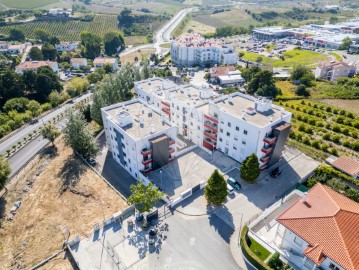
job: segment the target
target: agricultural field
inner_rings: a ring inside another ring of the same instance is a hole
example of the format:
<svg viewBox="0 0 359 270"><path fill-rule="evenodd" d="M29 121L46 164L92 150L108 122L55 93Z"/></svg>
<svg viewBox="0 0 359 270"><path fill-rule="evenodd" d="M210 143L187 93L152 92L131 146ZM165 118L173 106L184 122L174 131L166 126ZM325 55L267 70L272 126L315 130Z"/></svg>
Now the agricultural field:
<svg viewBox="0 0 359 270"><path fill-rule="evenodd" d="M120 60L122 65L128 63L132 63L140 61L147 58L151 54L155 53L156 51L155 49L149 48L145 48L136 51L129 54L122 55L120 56Z"/></svg>
<svg viewBox="0 0 359 270"><path fill-rule="evenodd" d="M58 2L58 0L38 0L34 1L26 0L0 0L0 3L10 8L30 9L37 8L50 4Z"/></svg>
<svg viewBox="0 0 359 270"><path fill-rule="evenodd" d="M324 100L320 100L320 101L333 106L339 107L343 109L349 110L359 115L359 100L352 100L334 99L322 99Z"/></svg>
<svg viewBox="0 0 359 270"><path fill-rule="evenodd" d="M316 64L321 61L324 61L330 59L326 55L319 53L311 51L299 50L294 49L283 53L285 60L271 58L255 53L251 52L247 52L243 50L237 51L244 53L243 59L250 61L256 61L258 57L263 58L261 64L276 67L292 67L297 64L306 65L311 65Z"/></svg>
<svg viewBox="0 0 359 270"><path fill-rule="evenodd" d="M207 25L206 25L194 20L190 20L184 29L183 32L185 34L192 31L197 33L204 34L214 33L216 29L217 28Z"/></svg>
<svg viewBox="0 0 359 270"><path fill-rule="evenodd" d="M69 21L39 21L16 25L16 27L21 29L24 31L26 38L35 38L34 31L37 28L45 29L49 31L54 35L55 35L62 41L69 41L80 40L80 33L84 31L90 31L101 36L102 36L109 31L118 29L117 24L117 16L113 15L96 15L93 20L94 21L89 22L73 20ZM8 35L11 26L4 26L0 28L0 34Z"/></svg>
<svg viewBox="0 0 359 270"><path fill-rule="evenodd" d="M148 42L145 36L128 36L126 37L125 38L125 42L126 46L130 45L131 46L136 46L144 44L147 44Z"/></svg>
<svg viewBox="0 0 359 270"><path fill-rule="evenodd" d="M279 102L279 105L284 107L293 114L292 122L293 128L288 144L295 147L309 155L317 159L324 159L332 154L337 156L343 154L359 158L359 143L358 139L359 129L359 119L358 115L350 111L312 100L291 100Z"/></svg>

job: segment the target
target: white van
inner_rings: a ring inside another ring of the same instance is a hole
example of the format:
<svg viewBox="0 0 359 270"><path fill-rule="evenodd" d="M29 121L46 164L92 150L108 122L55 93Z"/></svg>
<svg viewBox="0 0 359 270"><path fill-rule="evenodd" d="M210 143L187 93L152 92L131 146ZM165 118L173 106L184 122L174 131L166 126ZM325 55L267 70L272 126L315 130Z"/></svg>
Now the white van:
<svg viewBox="0 0 359 270"><path fill-rule="evenodd" d="M227 190L228 194L233 194L234 192L234 188L228 184L227 185Z"/></svg>

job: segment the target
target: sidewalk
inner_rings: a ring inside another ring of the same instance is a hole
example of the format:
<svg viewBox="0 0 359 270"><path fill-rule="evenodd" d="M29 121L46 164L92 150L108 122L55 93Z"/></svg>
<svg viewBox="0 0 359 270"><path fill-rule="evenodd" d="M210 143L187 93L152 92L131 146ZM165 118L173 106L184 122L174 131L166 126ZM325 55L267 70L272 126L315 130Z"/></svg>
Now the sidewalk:
<svg viewBox="0 0 359 270"><path fill-rule="evenodd" d="M240 269L245 270L250 269L254 269L256 268L248 267L247 264L243 258L243 256L240 245L240 238L241 228L239 228L235 230L231 237L230 242L230 247L232 255L235 260L240 268Z"/></svg>

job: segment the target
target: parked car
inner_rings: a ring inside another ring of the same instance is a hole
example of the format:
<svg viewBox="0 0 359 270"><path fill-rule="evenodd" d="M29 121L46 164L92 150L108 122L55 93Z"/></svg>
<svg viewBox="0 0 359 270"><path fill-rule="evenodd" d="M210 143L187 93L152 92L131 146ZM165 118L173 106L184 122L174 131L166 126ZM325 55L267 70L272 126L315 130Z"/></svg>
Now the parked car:
<svg viewBox="0 0 359 270"><path fill-rule="evenodd" d="M229 194L233 194L234 192L234 188L228 184L227 185L227 193Z"/></svg>
<svg viewBox="0 0 359 270"><path fill-rule="evenodd" d="M241 186L236 180L232 178L228 178L227 181L228 184L236 190L241 190Z"/></svg>
<svg viewBox="0 0 359 270"><path fill-rule="evenodd" d="M95 166L96 164L96 160L93 158L89 158L86 160L91 166Z"/></svg>
<svg viewBox="0 0 359 270"><path fill-rule="evenodd" d="M276 178L280 175L282 171L278 168L280 167L277 167L271 171L270 174L271 177Z"/></svg>

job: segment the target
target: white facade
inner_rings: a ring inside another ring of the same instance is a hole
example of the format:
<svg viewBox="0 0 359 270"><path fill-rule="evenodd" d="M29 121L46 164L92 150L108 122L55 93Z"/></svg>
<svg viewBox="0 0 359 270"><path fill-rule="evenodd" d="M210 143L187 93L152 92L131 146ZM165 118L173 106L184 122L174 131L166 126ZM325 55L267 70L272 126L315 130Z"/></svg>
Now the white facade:
<svg viewBox="0 0 359 270"><path fill-rule="evenodd" d="M16 66L15 71L15 72L19 74L23 74L25 70L26 71L32 71L37 72L37 70L41 67L47 66L51 68L54 72L58 73L59 71L58 63L57 62L47 61L26 61Z"/></svg>
<svg viewBox="0 0 359 270"><path fill-rule="evenodd" d="M78 48L78 42L61 42L60 44L56 44L55 46L57 51L60 53L64 52L63 51L67 52L76 51Z"/></svg>
<svg viewBox="0 0 359 270"><path fill-rule="evenodd" d="M152 157L151 140L164 135L168 136L169 140L169 149L167 149L169 156L169 163L173 160L176 155L176 146L175 142L177 134L177 127L162 117L157 109L138 99L106 107L101 109L106 138L110 150L114 159L130 173L133 177L138 178L139 172L148 172L152 169Z"/></svg>
<svg viewBox="0 0 359 270"><path fill-rule="evenodd" d="M2 43L0 43L0 53L7 53L16 55L18 54L22 54L24 51L26 47L26 43L22 44L11 44L4 42Z"/></svg>
<svg viewBox="0 0 359 270"><path fill-rule="evenodd" d="M86 67L87 65L87 59L85 58L71 58L70 62L74 69L81 69L81 67Z"/></svg>
<svg viewBox="0 0 359 270"><path fill-rule="evenodd" d="M281 150L289 133L291 114L280 107L272 105L271 101L264 99L259 99L239 93L221 96L212 90L191 85L179 86L159 78L154 78L148 80L135 82L135 89L138 97L161 111L178 129L179 134L190 140L205 150L210 151L217 149L240 162L253 153L259 157L262 170L281 159ZM287 134L283 141L282 130L286 130ZM273 137L273 133L277 132L282 136ZM288 125L284 129L283 122ZM275 130L278 125L281 129Z"/></svg>
<svg viewBox="0 0 359 270"><path fill-rule="evenodd" d="M356 73L356 67L340 61L332 61L328 62L325 62L319 63L315 71L315 78L318 79L326 79L331 81L335 81L339 78L344 77L351 77L355 75Z"/></svg>
<svg viewBox="0 0 359 270"><path fill-rule="evenodd" d="M100 68L104 68L102 67L107 64L111 65L113 73L119 69L119 63L117 58L107 58L97 57L99 58L95 58L93 62L94 66L94 70L96 70Z"/></svg>
<svg viewBox="0 0 359 270"><path fill-rule="evenodd" d="M52 8L54 9L49 9L48 14L48 15L55 16L63 15L66 16L70 16L72 12L72 10L70 9L56 8Z"/></svg>
<svg viewBox="0 0 359 270"><path fill-rule="evenodd" d="M198 34L194 34L186 37L180 37L176 39L171 42L171 50L170 48L171 59L174 64L184 66L189 66L198 65L203 66L208 64L212 66L215 65L221 65L225 64L229 65L233 65L237 64L237 54L231 44L226 44L218 40L207 40L202 37Z"/></svg>

